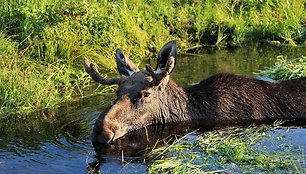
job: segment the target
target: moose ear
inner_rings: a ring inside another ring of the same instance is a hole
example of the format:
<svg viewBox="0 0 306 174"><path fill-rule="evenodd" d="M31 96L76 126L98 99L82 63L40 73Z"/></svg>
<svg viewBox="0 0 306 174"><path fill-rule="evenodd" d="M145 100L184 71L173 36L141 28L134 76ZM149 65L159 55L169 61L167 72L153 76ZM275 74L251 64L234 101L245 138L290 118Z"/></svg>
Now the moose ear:
<svg viewBox="0 0 306 174"><path fill-rule="evenodd" d="M161 49L158 55L156 71L159 71L167 66L168 59L169 60L172 56L174 59L174 64L172 68L169 73L170 74L173 70L175 66L177 55L177 45L176 41L173 40L164 45Z"/></svg>
<svg viewBox="0 0 306 174"><path fill-rule="evenodd" d="M139 71L139 69L137 67L131 60L124 56L123 52L118 48L116 51L115 56L117 64L117 68L121 76L129 76L133 74L135 72Z"/></svg>

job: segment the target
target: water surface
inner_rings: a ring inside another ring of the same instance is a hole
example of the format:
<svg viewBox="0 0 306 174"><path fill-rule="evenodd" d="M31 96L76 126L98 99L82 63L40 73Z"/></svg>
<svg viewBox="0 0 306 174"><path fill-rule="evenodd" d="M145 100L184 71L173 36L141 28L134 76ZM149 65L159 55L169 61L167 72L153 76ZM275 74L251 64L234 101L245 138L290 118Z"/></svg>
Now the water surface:
<svg viewBox="0 0 306 174"><path fill-rule="evenodd" d="M102 173L143 173L147 172L147 164L141 156L147 151L141 149L152 146L159 139L165 138L164 141L171 140L172 135L188 132L188 130L183 130L174 126L161 130L150 130L157 136L151 136L151 140L147 140L144 131L138 134L125 137L118 142L117 145L111 145L106 148L96 149L98 156L91 144L90 139L90 135L94 121L105 107L111 103L115 96L115 92L109 92L108 94L84 98L78 101L64 104L60 107L56 109L49 109L41 111L25 116L9 116L5 117L0 120L0 173L87 173L91 173L95 165ZM201 54L188 54L179 56L172 78L182 85L191 85L213 74L220 72L230 72L248 76L254 76L253 72L263 69L274 64L278 55L287 55L291 58L306 55L305 49L280 48L267 45L261 46L256 44L251 46L229 50L220 50L213 48L206 48L201 50ZM297 129L283 130L288 132L286 136L289 142L297 146L301 146L306 147L306 141L304 139L306 132L302 127ZM270 147L274 147L274 144L266 144Z"/></svg>

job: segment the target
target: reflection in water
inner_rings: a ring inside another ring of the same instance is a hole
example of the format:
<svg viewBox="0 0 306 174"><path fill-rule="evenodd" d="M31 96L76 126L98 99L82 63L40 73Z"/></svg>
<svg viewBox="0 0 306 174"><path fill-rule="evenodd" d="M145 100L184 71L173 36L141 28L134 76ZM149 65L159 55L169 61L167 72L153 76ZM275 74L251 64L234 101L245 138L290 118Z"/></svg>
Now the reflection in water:
<svg viewBox="0 0 306 174"><path fill-rule="evenodd" d="M127 134L123 137L116 140L113 143L105 145L101 144L94 144L96 155L96 160L89 164L88 170L93 171L98 171L104 167L103 164L115 161L120 162L123 164L125 163L136 162L143 163L150 160L148 155L146 159L146 154L150 152L153 148L157 148L166 144L170 144L179 137L195 129L196 127L189 124L168 124L163 126L162 125L150 126Z"/></svg>
<svg viewBox="0 0 306 174"><path fill-rule="evenodd" d="M0 171L8 171L8 173L31 173L35 172L44 173L69 173L75 171L80 171L82 168L84 172L84 167L79 164L86 163L84 159L92 149L89 137L94 119L103 107L103 104L93 109L90 105L84 107L84 103L89 104L94 104L90 101L92 100L96 102L100 99L97 97L86 100L65 104L57 109L47 109L35 112L27 116L11 115L0 119Z"/></svg>
<svg viewBox="0 0 306 174"><path fill-rule="evenodd" d="M167 145L171 145L175 141L188 134L187 139L193 141L197 138L197 134L218 129L226 128L229 126L247 127L252 124L256 126L256 123L238 122L216 122L212 123L208 122L198 122L184 122L179 124L175 123L171 123L164 125L154 125L135 131L131 132L109 144L94 144L94 149L96 153L95 159L90 163L88 165L88 173L99 173L102 169L105 173L105 168L108 168L107 164L114 163L121 164L120 168L124 169L124 165L135 164L139 164L149 162L160 154L155 154L149 153L154 149ZM295 144L296 147L305 146L305 142L298 137L304 136L306 132L304 128L296 129L291 129L290 134L295 135L296 139L287 135L291 142ZM306 126L306 120L297 120L297 123L293 120L289 120L283 122L280 126L288 126L295 125ZM286 130L279 129L274 132L269 132L272 136L276 136L281 133L285 134ZM137 173L135 169L133 169L127 173ZM141 174L147 168L142 166ZM270 149L279 148L279 147L270 147ZM191 135L190 132L194 132ZM263 142L267 144L267 141ZM275 142L279 144L281 142ZM273 144L269 145L273 146Z"/></svg>
<svg viewBox="0 0 306 174"><path fill-rule="evenodd" d="M279 48L274 46L268 45L258 45L256 44L251 46L247 47L230 50L219 50L215 48L208 47L201 50L201 54L192 54L182 55L177 61L177 65L171 77L176 80L179 84L186 85L191 85L204 79L214 74L221 72L227 72L234 73L246 76L254 76L254 72L256 72L270 66L274 65L277 55L284 55L291 59L298 57L302 55L306 55L306 49L301 48L295 49L285 47Z"/></svg>
<svg viewBox="0 0 306 174"><path fill-rule="evenodd" d="M150 149L155 148L164 144L169 144L177 138L196 128L195 125L183 127L182 124L167 125L166 127L150 126L145 129L133 132L109 145L105 146L98 145L92 146L90 140L90 136L93 124L96 119L104 108L109 105L114 98L114 93L83 99L77 102L68 103L56 109L49 109L37 112L27 116L8 116L0 119L0 172L13 173L86 173L99 173L99 169L103 173L145 173L148 165L144 163L143 155L148 153ZM253 46L228 50L219 50L211 48L205 48L201 51L201 55L181 55L177 62L176 68L171 77L180 84L185 85L191 85L213 74L220 72L232 72L248 76L253 76L253 72L274 64L276 56L281 55L286 55L290 58L306 55L306 50L300 49L279 48L272 46L267 46L251 45ZM298 137L302 134L304 129L299 129L300 132L291 135Z"/></svg>

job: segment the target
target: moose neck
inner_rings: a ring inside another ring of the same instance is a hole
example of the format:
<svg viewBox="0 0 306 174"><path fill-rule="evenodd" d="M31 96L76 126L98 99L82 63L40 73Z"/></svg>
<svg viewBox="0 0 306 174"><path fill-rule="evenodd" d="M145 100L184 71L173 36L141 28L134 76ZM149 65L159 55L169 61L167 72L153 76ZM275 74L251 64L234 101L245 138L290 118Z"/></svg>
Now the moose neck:
<svg viewBox="0 0 306 174"><path fill-rule="evenodd" d="M196 102L194 98L189 94L188 90L180 86L170 79L162 96L160 96L160 107L159 105L160 112L159 112L157 117L154 117L154 122L159 124L163 124L173 122L177 122L190 121L195 119L199 119L201 117L200 112L201 109L196 107Z"/></svg>

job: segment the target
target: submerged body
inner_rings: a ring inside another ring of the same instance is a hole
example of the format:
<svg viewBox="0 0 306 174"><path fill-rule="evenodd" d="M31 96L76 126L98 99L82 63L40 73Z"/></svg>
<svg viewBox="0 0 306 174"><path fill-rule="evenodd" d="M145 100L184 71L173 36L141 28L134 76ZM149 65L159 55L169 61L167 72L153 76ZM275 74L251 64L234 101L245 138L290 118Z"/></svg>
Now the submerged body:
<svg viewBox="0 0 306 174"><path fill-rule="evenodd" d="M170 74L173 70L175 66L176 54L176 43L172 40L162 48L158 56L157 66L154 71L149 65L144 70L140 70L127 58L123 54L120 50L116 50L116 57L118 69L122 77L118 79L105 79L100 76L94 64L89 64L85 59L84 64L86 70L95 81L104 84L118 84L117 98L112 105L102 112L95 124L92 136L92 141L100 143L108 143L122 136L127 133L144 127L150 125L177 122L195 121L206 126L210 124L221 124L224 122L231 125L245 123L269 123L276 120L289 119L306 119L306 78L290 80L277 83L273 83L252 78L248 78L232 74L223 73L212 76L191 87L185 88L178 85L170 79Z"/></svg>
<svg viewBox="0 0 306 174"><path fill-rule="evenodd" d="M186 88L181 87L174 82L170 80L167 86L164 94L160 96L161 103L157 108L156 114L151 116L153 119L145 125L154 124L163 124L171 122L178 122L199 120L214 123L230 122L235 123L270 123L277 120L306 118L306 78L303 78L273 83L252 78L248 78L232 74L221 73L202 81L196 85Z"/></svg>
<svg viewBox="0 0 306 174"><path fill-rule="evenodd" d="M192 120L202 119L220 122L221 121L231 121L235 122L244 121L256 121L261 122L270 121L274 121L278 119L306 118L306 78L302 78L298 79L285 81L277 83L273 83L252 78L248 78L232 74L223 74L225 73L215 75L189 88L184 89L188 97L187 107L189 118Z"/></svg>

